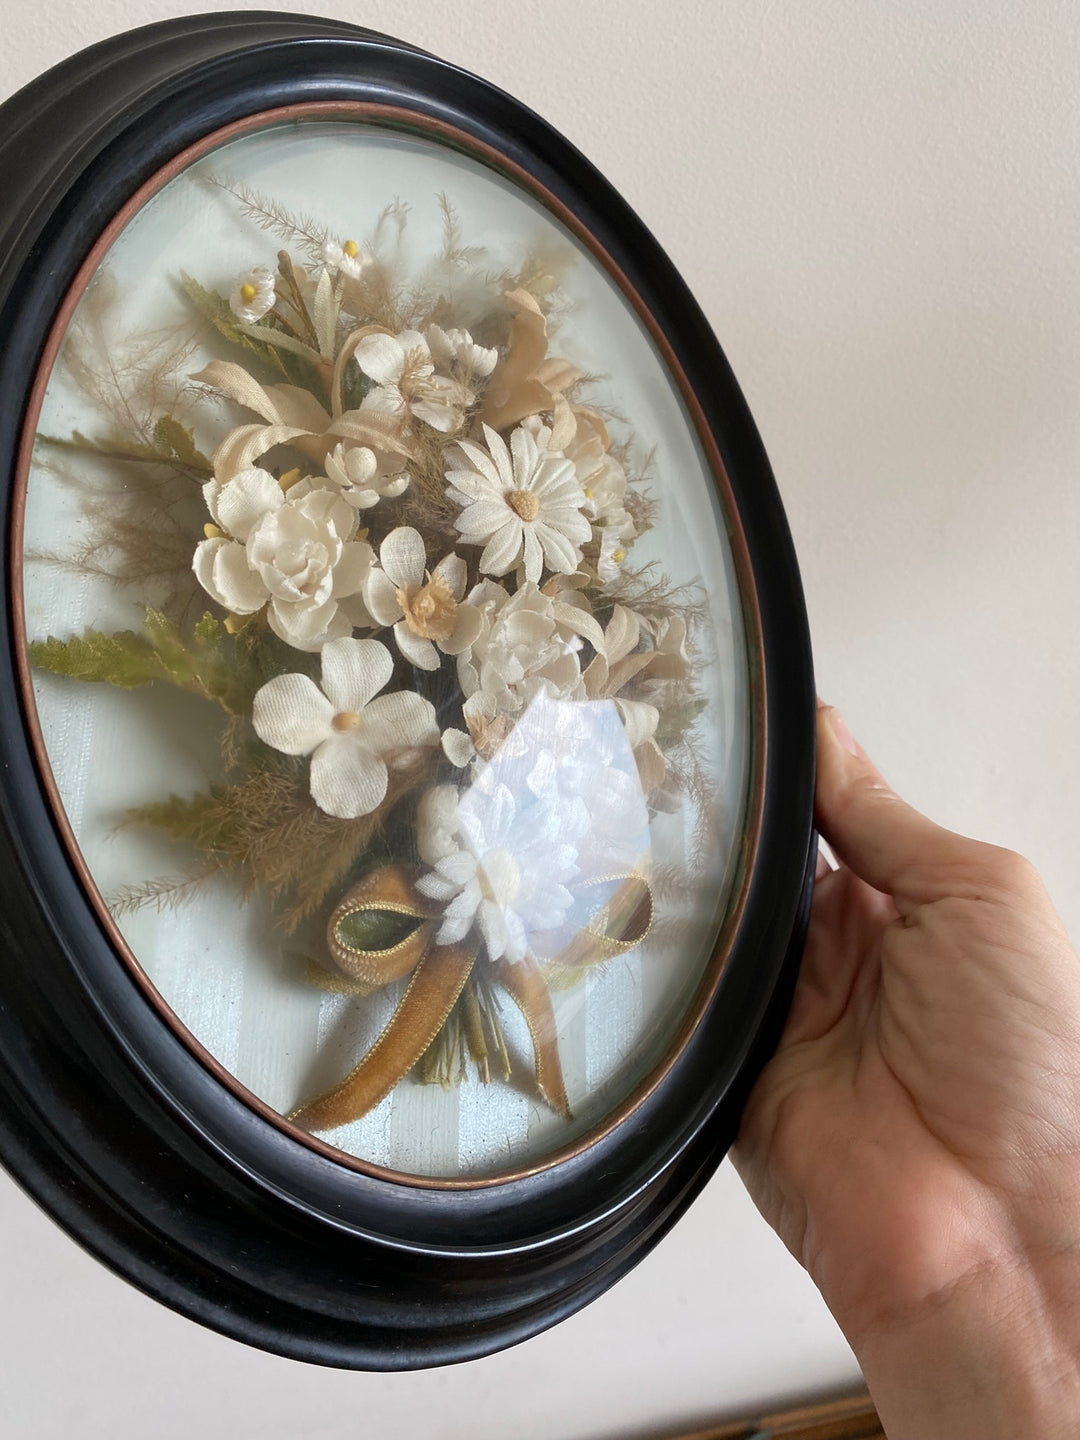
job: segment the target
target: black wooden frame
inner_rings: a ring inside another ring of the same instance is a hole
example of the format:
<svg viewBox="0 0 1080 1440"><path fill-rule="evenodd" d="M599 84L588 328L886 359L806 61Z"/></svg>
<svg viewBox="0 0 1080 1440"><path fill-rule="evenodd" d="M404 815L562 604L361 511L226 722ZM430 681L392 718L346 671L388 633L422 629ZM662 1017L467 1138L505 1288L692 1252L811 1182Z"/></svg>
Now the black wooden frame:
<svg viewBox="0 0 1080 1440"><path fill-rule="evenodd" d="M92 47L52 70L0 106L0 483L9 533L16 458L30 390L55 316L88 250L138 187L190 144L243 117L300 101L362 101L399 106L463 130L536 178L592 232L633 283L672 346L721 451L749 549L763 651L767 742L759 848L741 923L714 1001L662 1080L625 1123L549 1171L477 1189L420 1188L357 1172L281 1133L223 1085L164 1021L117 956L67 856L34 756L17 670L9 585L0 594L0 1158L41 1205L91 1252L152 1295L226 1334L299 1359L346 1367L396 1370L472 1358L522 1339L579 1308L625 1272L663 1235L708 1178L731 1142L749 1085L777 1039L800 954L816 851L812 827L814 689L806 618L790 537L763 448L735 381L701 311L643 224L580 154L539 118L487 83L411 47L340 23L272 12L200 15L146 27Z"/></svg>

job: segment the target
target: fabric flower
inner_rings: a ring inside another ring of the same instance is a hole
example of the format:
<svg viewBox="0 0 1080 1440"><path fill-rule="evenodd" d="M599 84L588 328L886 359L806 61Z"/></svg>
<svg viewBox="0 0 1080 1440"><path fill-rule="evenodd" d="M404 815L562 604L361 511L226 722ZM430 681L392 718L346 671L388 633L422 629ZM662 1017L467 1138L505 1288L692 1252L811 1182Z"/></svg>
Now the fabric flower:
<svg viewBox="0 0 1080 1440"><path fill-rule="evenodd" d="M327 242L323 248L323 259L328 268L351 279L359 279L363 273L372 263L372 257L358 247L355 241L348 239L340 245L335 242Z"/></svg>
<svg viewBox="0 0 1080 1440"><path fill-rule="evenodd" d="M311 755L310 788L315 803L327 814L346 820L369 814L383 802L388 786L387 758L398 752L439 742L434 706L413 691L378 694L391 678L394 663L386 646L372 639L339 638L323 646L321 689L307 676L295 673L278 676L260 688L254 697L252 720L256 733L266 744L289 755Z"/></svg>
<svg viewBox="0 0 1080 1440"><path fill-rule="evenodd" d="M356 511L331 491L295 487L298 493L283 493L277 480L267 471L254 468L239 473L225 485L215 480L206 483L203 492L215 524L208 528L208 536L196 549L193 564L195 574L208 593L234 615L253 614L269 604L267 619L277 635L295 648L316 651L332 638L350 633L354 625L367 619L358 597L374 557L370 545L351 539L356 529Z"/></svg>
<svg viewBox="0 0 1080 1440"><path fill-rule="evenodd" d="M426 337L432 358L436 366L464 381L488 377L494 369L498 359L498 350L478 345L467 330L455 328L445 331L437 325L432 325L427 328Z"/></svg>
<svg viewBox="0 0 1080 1440"><path fill-rule="evenodd" d="M459 682L467 699L483 691L499 713L517 714L540 692L555 698L576 699L584 695L579 658L581 640L576 625L598 627L592 617L559 605L528 582L511 595L495 582L483 581L469 593L468 602L481 611L482 628L472 647L458 659Z"/></svg>
<svg viewBox="0 0 1080 1440"><path fill-rule="evenodd" d="M361 371L376 384L361 403L361 409L420 419L441 433L452 433L461 427L464 407L472 402L472 395L458 380L437 374L427 341L418 331L406 330L396 336L382 333L367 334L356 346L355 357Z"/></svg>
<svg viewBox="0 0 1080 1440"><path fill-rule="evenodd" d="M254 325L273 308L276 301L275 277L267 267L259 265L239 275L229 296L229 304L232 311L243 324Z"/></svg>
<svg viewBox="0 0 1080 1440"><path fill-rule="evenodd" d="M453 848L437 860L432 871L417 880L417 890L436 901L448 901L435 942L441 945L457 943L476 925L482 935L489 959L518 963L533 953L532 937L561 927L574 898L567 885L577 874L577 850L562 838L558 812L551 809L519 819L511 790L498 783L487 794L472 787L457 807L457 833ZM438 804L445 826L445 796Z"/></svg>
<svg viewBox="0 0 1080 1440"><path fill-rule="evenodd" d="M469 440L457 442L465 466L447 471L448 497L463 508L455 523L464 543L485 546L479 562L482 573L503 576L523 558L526 579L538 584L545 564L554 572L573 573L582 558L579 546L591 539L591 524L581 512L585 497L572 463L559 452L546 449L551 430L542 427L535 433L520 425L511 434L510 447L487 425L483 426L487 449Z"/></svg>
<svg viewBox="0 0 1080 1440"><path fill-rule="evenodd" d="M326 477L339 488L342 496L354 509L369 509L383 498L398 498L410 484L410 475L404 467L404 459L400 456L391 456L381 462L373 450L364 446L347 447L340 441L326 457L325 463Z"/></svg>
<svg viewBox="0 0 1080 1440"><path fill-rule="evenodd" d="M393 529L383 542L379 552L380 567L370 570L363 594L369 614L378 624L394 626L394 635L402 655L418 668L435 671L441 664L438 651L457 656L473 644L482 627L482 616L476 606L461 603L467 583L466 564L456 554L447 556L428 574L423 539L414 528L402 526Z"/></svg>
<svg viewBox="0 0 1080 1440"><path fill-rule="evenodd" d="M597 559L597 574L600 581L606 585L611 584L618 580L621 573L621 566L626 557L625 545L615 526L604 526L600 531L600 547Z"/></svg>

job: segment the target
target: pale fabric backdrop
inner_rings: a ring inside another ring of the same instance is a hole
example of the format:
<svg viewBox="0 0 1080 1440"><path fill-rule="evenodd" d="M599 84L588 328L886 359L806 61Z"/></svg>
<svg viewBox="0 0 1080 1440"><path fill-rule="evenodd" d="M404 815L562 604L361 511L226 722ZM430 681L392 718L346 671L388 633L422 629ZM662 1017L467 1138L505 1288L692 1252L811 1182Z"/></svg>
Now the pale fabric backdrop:
<svg viewBox="0 0 1080 1440"><path fill-rule="evenodd" d="M1023 850L1040 865L1075 939L1080 936L1080 748L1076 743L1080 656L1072 631L1080 604L1078 456L1080 33L1071 4L1009 0L885 3L731 0L721 5L522 0L515 5L372 0L363 8L322 0L322 11L394 33L485 75L539 110L590 155L633 203L681 268L716 328L753 409L780 481L804 571L821 692L838 703L899 788L946 823ZM448 1371L385 1377L326 1372L259 1354L210 1334L152 1304L83 1256L6 1181L0 1190L0 1423L10 1440L164 1439L342 1440L361 1435L459 1440L615 1440L794 1396L843 1390L858 1369L810 1284L755 1215L727 1166L675 1231L637 1271L584 1313L510 1353ZM181 0L101 0L95 11L56 0L0 0L0 95L94 39L191 8Z"/></svg>

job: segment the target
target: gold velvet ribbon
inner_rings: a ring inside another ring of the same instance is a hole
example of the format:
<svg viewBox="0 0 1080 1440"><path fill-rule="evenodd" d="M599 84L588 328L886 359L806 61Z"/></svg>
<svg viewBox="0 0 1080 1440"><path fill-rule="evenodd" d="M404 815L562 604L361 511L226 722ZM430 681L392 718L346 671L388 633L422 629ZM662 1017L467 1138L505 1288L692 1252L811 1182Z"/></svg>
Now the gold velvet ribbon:
<svg viewBox="0 0 1080 1440"><path fill-rule="evenodd" d="M364 995L409 975L409 982L388 1024L358 1064L340 1084L294 1111L289 1118L309 1131L325 1131L358 1119L375 1107L420 1059L444 1026L467 984L479 949L479 937L444 946L434 943L443 908L416 890L417 869L393 863L370 872L346 893L328 920L327 943L339 973L333 976L313 966L308 977L324 989ZM554 975L571 973L637 947L652 924L652 895L647 880L635 873L592 883L619 887L561 953L543 968L531 959L496 962L494 975L521 1011L533 1042L536 1086L540 1097L561 1115L571 1116L560 1061L549 984Z"/></svg>

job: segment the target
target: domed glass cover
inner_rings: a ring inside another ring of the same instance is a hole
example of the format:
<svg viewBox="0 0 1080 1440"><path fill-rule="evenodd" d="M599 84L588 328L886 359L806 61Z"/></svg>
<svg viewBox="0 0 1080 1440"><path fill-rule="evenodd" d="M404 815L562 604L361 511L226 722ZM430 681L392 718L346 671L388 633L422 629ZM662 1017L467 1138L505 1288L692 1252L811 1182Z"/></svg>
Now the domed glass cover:
<svg viewBox="0 0 1080 1440"><path fill-rule="evenodd" d="M345 115L269 121L207 147L155 183L100 249L64 328L43 394L27 481L22 556L26 634L43 749L75 855L123 952L194 1045L264 1108L346 1157L426 1183L478 1183L546 1166L628 1114L694 1021L717 976L740 897L751 778L751 679L730 517L680 384L615 267L535 185L421 127Z"/></svg>

